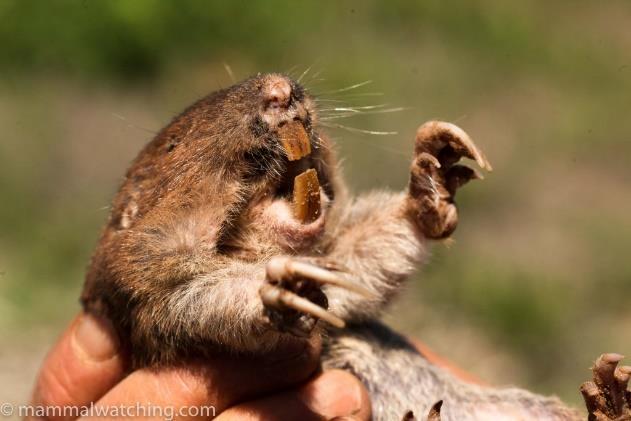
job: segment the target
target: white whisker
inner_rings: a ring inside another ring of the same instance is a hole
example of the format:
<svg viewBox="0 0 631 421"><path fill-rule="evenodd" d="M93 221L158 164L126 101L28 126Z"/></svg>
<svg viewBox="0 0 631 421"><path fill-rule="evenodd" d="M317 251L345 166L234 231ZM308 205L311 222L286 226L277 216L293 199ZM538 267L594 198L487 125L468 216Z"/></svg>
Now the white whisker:
<svg viewBox="0 0 631 421"><path fill-rule="evenodd" d="M323 127L324 126L343 129L352 132L367 134L376 135L396 135L399 133L397 132L375 131L362 129L346 126L336 123L322 123Z"/></svg>
<svg viewBox="0 0 631 421"><path fill-rule="evenodd" d="M309 82L311 82L315 80L319 77L322 72L322 70L320 70L312 74L311 78ZM326 80L322 78L320 78L322 79L317 79L321 81Z"/></svg>
<svg viewBox="0 0 631 421"><path fill-rule="evenodd" d="M358 97L377 96L383 96L384 94L380 92L370 92L366 93L355 93L347 94L343 97L347 98Z"/></svg>
<svg viewBox="0 0 631 421"><path fill-rule="evenodd" d="M348 102L340 99L321 98L316 97L315 100L315 102L332 102L341 103Z"/></svg>
<svg viewBox="0 0 631 421"><path fill-rule="evenodd" d="M237 81L231 68L230 65L225 62L223 62L224 69L225 69L233 84L237 82Z"/></svg>
<svg viewBox="0 0 631 421"><path fill-rule="evenodd" d="M352 85L336 90L321 93L322 95L326 95L328 94L344 92L358 88L366 85L372 83L372 80L368 80L363 82L362 82Z"/></svg>
<svg viewBox="0 0 631 421"><path fill-rule="evenodd" d="M295 79L295 78L294 74L297 69L297 65L292 65L294 66L290 67L287 71L283 72L291 78L291 79Z"/></svg>
<svg viewBox="0 0 631 421"><path fill-rule="evenodd" d="M322 113L320 119L321 121L334 120L338 119L347 118L360 115L371 115L398 112L408 109L404 107L398 107L396 108L392 108L379 110L369 111L358 111L356 110L352 112L342 113Z"/></svg>
<svg viewBox="0 0 631 421"><path fill-rule="evenodd" d="M303 78L304 77L308 74L312 67L313 66L310 66L298 77L297 82L300 83Z"/></svg>
<svg viewBox="0 0 631 421"><path fill-rule="evenodd" d="M361 112L361 110L372 109L381 108L386 106L388 104L378 104L376 105L367 106L347 107L340 107L328 108L320 109L320 111L344 111L357 112Z"/></svg>
<svg viewBox="0 0 631 421"><path fill-rule="evenodd" d="M366 145L368 145L374 148L379 149L388 153L394 154L399 156L408 157L410 156L409 153L404 152L400 150L390 147L387 146L380 143L375 143L371 142ZM359 138L350 137L346 139L350 139L355 140L363 140Z"/></svg>
<svg viewBox="0 0 631 421"><path fill-rule="evenodd" d="M115 113L112 112L111 115L123 121L127 124L128 127L140 130L156 135L159 132L147 128L136 125L130 122L123 116L119 114Z"/></svg>

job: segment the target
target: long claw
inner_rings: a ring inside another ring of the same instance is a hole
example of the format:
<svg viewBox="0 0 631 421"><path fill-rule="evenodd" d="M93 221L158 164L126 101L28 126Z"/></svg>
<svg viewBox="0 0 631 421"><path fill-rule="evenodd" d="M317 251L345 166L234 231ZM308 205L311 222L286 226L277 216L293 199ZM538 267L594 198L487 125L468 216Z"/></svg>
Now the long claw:
<svg viewBox="0 0 631 421"><path fill-rule="evenodd" d="M267 270L268 277L272 280L281 281L281 280L297 276L303 277L323 284L328 284L343 288L361 295L367 298L373 298L374 294L366 288L356 283L346 279L326 269L304 262L297 261L290 258L274 258L268 263Z"/></svg>
<svg viewBox="0 0 631 421"><path fill-rule="evenodd" d="M272 285L267 284L262 287L260 293L264 304L272 307L281 308L290 308L300 312L308 314L325 321L338 328L344 328L345 324L343 320L310 301L292 292Z"/></svg>
<svg viewBox="0 0 631 421"><path fill-rule="evenodd" d="M492 171L492 166L484 154L475 144L466 132L459 127L451 123L439 121L432 121L422 125L417 131L417 139L421 141L434 138L442 133L447 133L450 139L447 142L454 150L466 157L475 160L479 167L488 171Z"/></svg>
<svg viewBox="0 0 631 421"><path fill-rule="evenodd" d="M440 123L443 129L446 129L451 134L453 141L449 143L456 150L462 150L464 147L465 155L468 157L475 160L479 167L488 171L492 171L492 168L488 160L481 150L478 148L466 132L459 127L453 124L444 122L446 123Z"/></svg>

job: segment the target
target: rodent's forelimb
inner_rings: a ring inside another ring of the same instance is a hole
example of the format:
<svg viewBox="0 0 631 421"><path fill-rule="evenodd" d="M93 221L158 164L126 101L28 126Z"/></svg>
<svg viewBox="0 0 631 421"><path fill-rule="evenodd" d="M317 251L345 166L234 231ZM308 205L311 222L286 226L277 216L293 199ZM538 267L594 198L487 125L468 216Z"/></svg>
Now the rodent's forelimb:
<svg viewBox="0 0 631 421"><path fill-rule="evenodd" d="M360 197L351 203L342 214L338 226L330 235L335 239L333 247L325 259L334 265L338 265L360 284L374 293L371 299L349 291L334 287L325 288L331 311L346 321L357 321L375 317L383 306L398 289L402 280L414 271L417 266L427 254L427 243L414 224L406 215L406 193L374 192Z"/></svg>
<svg viewBox="0 0 631 421"><path fill-rule="evenodd" d="M407 193L373 193L361 197L346 207L331 235L333 247L327 258L343 267L363 285L374 292L374 299L369 299L335 288L328 288L326 292L333 312L347 321L356 321L374 317L397 289L404 278L411 273L426 254L426 238L436 239L448 237L455 230L458 220L457 210L453 199L457 189L472 179L481 177L477 172L465 166L455 164L463 157L474 159L481 168L491 170L491 165L465 132L453 124L431 120L417 129L409 186Z"/></svg>
<svg viewBox="0 0 631 421"><path fill-rule="evenodd" d="M88 311L102 313L114 320L123 335L129 338L137 365L172 363L172 359L184 355L203 355L209 351L209 343L236 352L260 352L264 347L273 348L280 335L265 323L263 308L258 291L265 279L265 261L247 262L220 255L215 248L219 228L207 222L221 220L217 213L225 210L215 207L202 207L172 214L145 218L131 229L107 234L102 241L107 245L96 254L94 267L106 269L106 275L97 270L90 273L83 296L83 302Z"/></svg>
<svg viewBox="0 0 631 421"><path fill-rule="evenodd" d="M162 297L152 296L150 300L142 303L147 308L137 313L142 317L150 315L153 319L146 322L159 325L158 330L165 337L159 343L172 343L176 346L207 346L215 344L232 352L259 353L275 348L280 337L269 325L264 317L264 310L258 291L265 278L265 263L249 263L237 261L232 261L210 272L201 274L174 287ZM151 334L151 329L139 329L140 334ZM154 340L149 338L137 338L143 342ZM183 344L176 344L179 339Z"/></svg>

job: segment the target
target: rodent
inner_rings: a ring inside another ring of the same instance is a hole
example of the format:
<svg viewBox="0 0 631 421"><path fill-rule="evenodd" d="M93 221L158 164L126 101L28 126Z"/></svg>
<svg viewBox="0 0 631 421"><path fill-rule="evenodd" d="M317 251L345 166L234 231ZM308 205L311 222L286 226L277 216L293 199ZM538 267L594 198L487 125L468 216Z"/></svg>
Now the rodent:
<svg viewBox="0 0 631 421"><path fill-rule="evenodd" d="M375 420L402 419L408 410L422 417L438 400L444 400L441 415L444 420L490 419L501 414L523 419L578 419L577 413L554 398L547 398L517 389L498 389L467 384L429 362L404 339L378 321L379 313L427 255L428 241L448 237L457 226L458 216L453 198L457 188L480 175L468 167L456 164L464 155L490 171L490 163L462 130L452 124L432 121L421 126L417 132L408 188L400 192L373 192L357 198L350 197L343 181L332 142L320 128L316 103L301 85L282 74L261 74L201 99L175 118L143 148L127 172L90 263L81 299L85 311L111 319L134 367L169 365L190 358L202 358L225 351L236 355L255 355L282 351L283 347L321 334L324 341L323 367L339 367L355 373L371 392Z"/></svg>

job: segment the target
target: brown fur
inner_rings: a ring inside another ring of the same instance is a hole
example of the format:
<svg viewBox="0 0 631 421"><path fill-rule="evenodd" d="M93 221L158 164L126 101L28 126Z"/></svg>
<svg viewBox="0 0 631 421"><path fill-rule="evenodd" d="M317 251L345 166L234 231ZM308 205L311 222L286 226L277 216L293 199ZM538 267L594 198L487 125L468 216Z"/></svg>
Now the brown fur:
<svg viewBox="0 0 631 421"><path fill-rule="evenodd" d="M449 168L462 154L448 145L440 156L450 161L438 169L419 158L435 144L431 137L418 138L409 191L402 193L377 192L352 200L346 192L330 141L319 129L315 104L299 85L278 74L258 75L230 88L212 94L193 105L177 117L142 150L129 169L112 206L111 214L90 264L82 297L85 310L111 318L136 367L174 364L192 358L204 358L220 351L236 354L261 354L281 350L284 344L306 340L295 333L300 325L307 335L321 335L325 328L289 311L279 316L264 306L258 292L266 281L266 264L273 256L286 255L351 274L374 295L368 299L338 287L326 286L321 288L330 311L352 325L369 327L406 278L426 256L427 239L448 237L458 222L453 201L454 190L473 176L462 167L450 172ZM363 366L361 361L352 360L357 356L370 361L370 355L391 357L387 372L358 374L376 394L382 389L370 384L386 377L396 391L401 371L416 370L413 377L433 391L428 397L411 396L404 400L405 390L398 389L400 401L388 411L383 409L376 418L385 419L396 413L399 420L409 408L418 414L426 413L444 390L470 390L448 375L437 376L410 347L393 354L384 335L364 334L363 352L346 347L355 341L362 328L348 332L328 329L324 358L331 365L349 369ZM324 195L323 217L311 224L302 225L286 214L286 184L305 167L316 167ZM312 154L306 159L290 164L278 143L277 128L293 120L301 122L311 142ZM528 394L528 408L521 407L521 394L505 394L522 413L542 402L536 413L570 413L560 403ZM476 389L475 398L494 412L496 395ZM443 141L437 124L424 128ZM373 395L374 403L389 395ZM458 405L458 401L447 401L446 406ZM466 405L476 405L472 397ZM418 367L406 366L412 360Z"/></svg>

